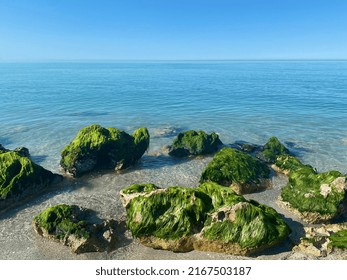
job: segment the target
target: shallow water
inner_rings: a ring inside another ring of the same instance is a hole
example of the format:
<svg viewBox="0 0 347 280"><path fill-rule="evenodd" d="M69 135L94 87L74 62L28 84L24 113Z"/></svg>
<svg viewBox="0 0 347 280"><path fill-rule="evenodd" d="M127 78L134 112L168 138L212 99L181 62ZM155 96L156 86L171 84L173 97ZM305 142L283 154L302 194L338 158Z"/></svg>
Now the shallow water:
<svg viewBox="0 0 347 280"><path fill-rule="evenodd" d="M154 183L162 187L177 185L196 187L201 173L212 157L204 157L191 160L175 160L162 153L162 147L171 143L176 133L189 129L200 129L217 132L226 145L240 140L263 145L271 135L275 135L291 149L303 162L311 164L321 171L336 169L347 174L347 129L345 125L347 114L347 62L184 62L170 63L106 63L0 64L0 143L7 148L25 146L29 148L34 161L55 172L63 173L59 166L60 152L75 136L80 128L93 123L121 128L129 132L140 126L148 126L151 136L150 148L137 166L119 173L109 172L91 174L78 179L68 179L38 197L30 199L23 205L0 215L0 259L100 259L173 258L183 259L238 258L219 254L196 252L181 254L154 250L141 246L126 232L120 236L119 248L112 253L95 253L75 255L62 245L42 239L34 234L31 224L32 218L46 207L61 203L76 204L95 210L101 218L114 218L120 221L125 220L125 212L120 203L118 195L119 190L134 183ZM298 239L303 224L275 202L286 180L284 176L273 177L274 185L272 189L246 196L275 208L298 233L292 240ZM285 245L258 257L263 258L289 258L289 244Z"/></svg>

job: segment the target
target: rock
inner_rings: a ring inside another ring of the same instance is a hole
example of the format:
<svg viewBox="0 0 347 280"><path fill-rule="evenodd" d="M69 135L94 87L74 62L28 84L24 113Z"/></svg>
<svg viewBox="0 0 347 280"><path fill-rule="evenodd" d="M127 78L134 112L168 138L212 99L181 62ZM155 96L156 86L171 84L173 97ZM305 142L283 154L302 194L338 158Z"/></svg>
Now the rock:
<svg viewBox="0 0 347 280"><path fill-rule="evenodd" d="M29 149L28 149L25 147L18 147L20 148L15 148L17 149L13 150L22 156L26 157L30 157Z"/></svg>
<svg viewBox="0 0 347 280"><path fill-rule="evenodd" d="M312 166L303 164L299 159L293 156L287 155L281 155L283 156L278 156L275 162L271 167L276 171L287 175L291 172L297 171L304 168L308 170L310 172L316 173L315 169Z"/></svg>
<svg viewBox="0 0 347 280"><path fill-rule="evenodd" d="M271 137L268 141L263 147L262 152L261 150L258 154L257 152L257 157L269 163L274 163L276 160L278 156L289 155L290 155L290 153L288 149L275 137Z"/></svg>
<svg viewBox="0 0 347 280"><path fill-rule="evenodd" d="M61 176L53 173L36 164L26 156L23 155L22 150L26 155L28 150L29 149L23 148L17 152L8 150L0 152L0 209L3 209L21 201L26 198L40 191L49 185L63 179Z"/></svg>
<svg viewBox="0 0 347 280"><path fill-rule="evenodd" d="M169 149L169 155L176 157L184 157L209 154L216 152L222 144L217 134L213 132L210 134L208 134L203 131L197 131L191 130L183 133L179 133L177 137L174 140L172 145Z"/></svg>
<svg viewBox="0 0 347 280"><path fill-rule="evenodd" d="M284 170L286 170L289 177L288 184L282 188L281 193L280 204L293 212L303 220L308 223L318 223L330 221L331 219L336 218L345 212L345 208L344 203L346 199L346 194L347 186L346 177L337 171L332 171L321 173L317 173L310 165L304 165L297 159L293 157L278 158L275 165Z"/></svg>
<svg viewBox="0 0 347 280"><path fill-rule="evenodd" d="M0 153L7 151L7 149L5 149L0 143Z"/></svg>
<svg viewBox="0 0 347 280"><path fill-rule="evenodd" d="M170 187L162 190L154 185L134 185L120 192L121 197L127 213L127 226L135 237L139 238L141 243L152 248L169 250L177 252L185 252L193 250L220 252L231 254L249 255L275 245L286 239L290 232L289 228L278 213L274 209L251 200L250 202L230 189L210 182L201 184L198 188Z"/></svg>
<svg viewBox="0 0 347 280"><path fill-rule="evenodd" d="M258 147L255 145L248 143L242 143L239 145L241 150L247 153L251 153L255 151Z"/></svg>
<svg viewBox="0 0 347 280"><path fill-rule="evenodd" d="M153 136L154 138L163 137L171 137L175 135L180 131L183 130L179 127L171 126L166 126L162 127L154 129L153 134L154 134Z"/></svg>
<svg viewBox="0 0 347 280"><path fill-rule="evenodd" d="M25 147L19 147L13 150L13 151L21 155L22 156L26 157L30 157L29 149ZM8 152L12 150L7 149L0 144L0 153Z"/></svg>
<svg viewBox="0 0 347 280"><path fill-rule="evenodd" d="M75 139L68 145L64 148L61 154L62 158L60 163L64 170L76 177L93 170L103 168L119 170L129 167L137 162L148 148L150 139L150 138L147 128L140 128L134 131L132 135L130 135L123 131L113 128L104 128L98 125L91 125L80 130Z"/></svg>
<svg viewBox="0 0 347 280"><path fill-rule="evenodd" d="M321 173L317 173L315 169L309 165L302 164L300 160L293 156L283 155L278 157L272 166L276 171L284 173L288 175L288 183L281 191L280 204L294 213L307 223L316 223L327 222L337 217L345 212L344 202L346 199L346 192L347 188L346 177L337 171L332 171Z"/></svg>
<svg viewBox="0 0 347 280"><path fill-rule="evenodd" d="M88 221L88 217L90 216L91 210L85 209L75 205L71 205L61 204L48 208L42 212L33 219L33 225L35 232L44 237L63 243L64 245L69 246L74 253L96 252L109 251L115 249L116 241L116 229L117 223L113 220L105 220L98 224L95 224Z"/></svg>
<svg viewBox="0 0 347 280"><path fill-rule="evenodd" d="M254 157L236 149L225 147L220 150L213 158L203 172L201 177L200 182L204 182L209 181L217 183L224 186L230 186L239 194L243 194L250 193L265 189L271 186L270 174L270 170L268 166Z"/></svg>
<svg viewBox="0 0 347 280"><path fill-rule="evenodd" d="M300 253L317 257L325 257L337 250L343 249L341 250L347 249L347 223L337 224L324 225L316 227L304 227L305 237L300 239L300 243L293 247L293 252Z"/></svg>

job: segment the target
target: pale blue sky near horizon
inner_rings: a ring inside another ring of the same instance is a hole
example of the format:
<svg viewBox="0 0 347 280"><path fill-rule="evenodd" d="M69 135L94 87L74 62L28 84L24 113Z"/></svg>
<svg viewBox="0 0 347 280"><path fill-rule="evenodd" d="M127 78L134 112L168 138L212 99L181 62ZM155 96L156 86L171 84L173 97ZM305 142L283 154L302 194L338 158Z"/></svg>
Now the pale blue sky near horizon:
<svg viewBox="0 0 347 280"><path fill-rule="evenodd" d="M0 0L0 61L25 60L192 60L295 59L347 59L347 1L343 0L179 0L44 0Z"/></svg>

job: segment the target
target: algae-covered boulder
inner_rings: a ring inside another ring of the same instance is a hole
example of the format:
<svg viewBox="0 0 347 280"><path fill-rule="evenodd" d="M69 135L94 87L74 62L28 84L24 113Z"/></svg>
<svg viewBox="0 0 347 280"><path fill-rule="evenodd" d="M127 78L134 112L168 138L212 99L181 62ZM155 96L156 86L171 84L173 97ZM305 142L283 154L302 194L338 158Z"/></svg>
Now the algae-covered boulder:
<svg viewBox="0 0 347 280"><path fill-rule="evenodd" d="M123 131L113 128L104 128L99 125L91 125L80 130L75 139L68 145L64 148L61 154L62 158L60 163L64 170L70 173L74 176L79 176L94 169L104 168L117 170L126 168L136 163L148 149L150 138L147 128L140 128L134 131L132 135L130 135Z"/></svg>
<svg viewBox="0 0 347 280"><path fill-rule="evenodd" d="M270 170L268 166L254 157L236 149L226 147L221 149L218 153L216 153L212 160L202 173L200 181L203 182L209 181L217 183L224 186L231 186L237 193L242 194L249 193L264 189L271 185L270 174Z"/></svg>
<svg viewBox="0 0 347 280"><path fill-rule="evenodd" d="M347 187L346 179L339 171L331 171L318 174L307 168L303 168L289 173L289 180L287 185L282 188L281 194L282 204L298 215L305 221L309 223L315 223L326 222L341 215L345 210L346 191Z"/></svg>
<svg viewBox="0 0 347 280"><path fill-rule="evenodd" d="M52 183L63 178L59 175L55 174L34 163L31 159L23 155L23 151L28 153L28 149L20 149L18 152L6 150L0 151L0 210L14 204L40 191Z"/></svg>
<svg viewBox="0 0 347 280"><path fill-rule="evenodd" d="M274 163L276 160L278 156L289 155L290 155L290 153L288 149L275 137L271 137L268 141L263 147L261 152L257 153L257 157L269 163Z"/></svg>
<svg viewBox="0 0 347 280"><path fill-rule="evenodd" d="M172 146L169 147L169 155L176 157L183 157L209 154L217 151L219 147L222 143L217 134L213 132L210 135L203 131L197 131L191 130L185 132L179 133L173 142Z"/></svg>
<svg viewBox="0 0 347 280"><path fill-rule="evenodd" d="M154 248L182 252L194 250L221 252L229 254L236 254L247 255L279 243L285 239L291 231L278 213L273 209L264 205L261 205L254 201L249 201L237 194L231 189L210 182L201 184L198 188L170 187L165 189L161 189L152 184L142 185L134 185L122 190L120 194L127 213L127 226L135 237L139 238L142 244Z"/></svg>
<svg viewBox="0 0 347 280"><path fill-rule="evenodd" d="M93 223L89 221L92 211L75 205L71 205L61 204L48 208L43 211L33 219L33 226L35 231L42 236L62 243L65 245L70 247L73 252L77 253L92 252L109 251L115 248L116 242L116 229L117 223L113 220L104 220L97 224Z"/></svg>
<svg viewBox="0 0 347 280"><path fill-rule="evenodd" d="M288 183L281 191L280 204L293 212L306 222L311 223L315 223L326 222L341 215L346 209L345 203L347 186L346 177L338 171L330 171L318 174L312 166L303 164L297 157L288 156L279 156L276 160L274 165L275 169L288 175Z"/></svg>

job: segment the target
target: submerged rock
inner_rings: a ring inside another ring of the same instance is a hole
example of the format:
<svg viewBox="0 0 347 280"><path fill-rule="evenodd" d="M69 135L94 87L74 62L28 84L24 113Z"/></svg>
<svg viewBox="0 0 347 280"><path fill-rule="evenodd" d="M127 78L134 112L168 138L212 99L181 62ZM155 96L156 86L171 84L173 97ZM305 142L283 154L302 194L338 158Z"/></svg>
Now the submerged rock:
<svg viewBox="0 0 347 280"><path fill-rule="evenodd" d="M257 153L257 157L269 163L274 163L276 160L278 156L289 155L291 155L289 151L277 138L273 136L268 141L263 147L261 151Z"/></svg>
<svg viewBox="0 0 347 280"><path fill-rule="evenodd" d="M169 155L176 157L183 157L201 155L213 153L217 151L219 147L222 143L217 134L213 132L210 135L203 131L197 131L191 130L183 133L179 133L177 137L174 140L172 145L169 149Z"/></svg>
<svg viewBox="0 0 347 280"><path fill-rule="evenodd" d="M250 193L268 188L271 184L270 175L270 170L268 166L254 157L236 149L225 147L218 152L202 173L200 181L203 182L209 181L217 183L224 186L229 186L234 189L237 193L242 194Z"/></svg>
<svg viewBox="0 0 347 280"><path fill-rule="evenodd" d="M247 255L275 245L285 240L291 231L278 213L274 209L251 200L247 200L230 189L214 183L203 183L197 188L172 187L161 189L152 184L142 185L134 185L120 192L121 197L127 213L127 226L135 237L139 238L142 244L153 248L170 250L177 252L184 252L194 250L220 252L231 254Z"/></svg>
<svg viewBox="0 0 347 280"><path fill-rule="evenodd" d="M88 221L88 217L90 214L90 210L74 205L61 204L48 208L42 212L33 219L33 226L35 231L41 236L58 241L71 248L74 253L110 251L114 249L116 244L116 235L115 231L117 224L114 220L105 220L98 224L95 224Z"/></svg>
<svg viewBox="0 0 347 280"><path fill-rule="evenodd" d="M64 170L70 173L74 176L79 176L94 169L104 168L120 170L128 167L136 163L142 156L148 148L150 139L150 136L146 128L140 128L134 131L132 135L130 135L123 131L113 128L104 128L99 125L91 125L80 130L75 139L68 145L64 148L61 154L62 158L60 163Z"/></svg>
<svg viewBox="0 0 347 280"><path fill-rule="evenodd" d="M55 174L34 163L34 162L25 155L29 153L28 149L22 148L17 151L10 151L5 149L0 152L0 210L14 204L40 191L51 184L62 179L60 175Z"/></svg>

